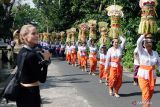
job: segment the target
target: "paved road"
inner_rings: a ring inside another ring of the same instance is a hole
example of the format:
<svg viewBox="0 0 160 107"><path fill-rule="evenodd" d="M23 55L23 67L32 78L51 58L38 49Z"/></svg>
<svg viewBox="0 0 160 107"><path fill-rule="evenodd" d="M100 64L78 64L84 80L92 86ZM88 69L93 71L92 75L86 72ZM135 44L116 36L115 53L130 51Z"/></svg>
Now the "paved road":
<svg viewBox="0 0 160 107"><path fill-rule="evenodd" d="M133 86L132 78L129 77L131 73L125 72L123 78L123 83L119 93L120 93L121 97L122 98L117 98L109 96L108 94L108 90L105 84L101 84L97 83L99 82L98 76L87 75L89 74L85 72L83 72L77 67L73 67L70 65L66 64L66 62L61 62L53 61L54 65L58 66L59 72L63 75L61 76L65 78L62 81L68 82L73 84L81 95L87 100L92 107L139 107L143 106L139 103L141 103L141 93L139 87L135 86ZM159 107L160 105L160 100L159 102L160 96L160 87L158 86L156 86L154 96L153 94L152 103L152 107Z"/></svg>
<svg viewBox="0 0 160 107"><path fill-rule="evenodd" d="M121 98L117 98L109 96L108 94L108 90L105 84L101 84L97 83L99 82L98 76L94 76L90 75L86 72L82 72L78 67L74 67L70 65L68 65L65 61L61 61L54 59L49 67L47 82L41 86L41 91L42 99L44 104L43 107L141 107L141 94L139 88L140 87L134 86L132 84L132 78L129 77L130 73L126 72L124 73L123 80L123 84L120 91ZM152 99L152 107L159 107L160 103L159 101L160 97L160 87L156 86L155 92ZM0 107L15 107L15 103L11 103L7 105L1 104L0 103Z"/></svg>

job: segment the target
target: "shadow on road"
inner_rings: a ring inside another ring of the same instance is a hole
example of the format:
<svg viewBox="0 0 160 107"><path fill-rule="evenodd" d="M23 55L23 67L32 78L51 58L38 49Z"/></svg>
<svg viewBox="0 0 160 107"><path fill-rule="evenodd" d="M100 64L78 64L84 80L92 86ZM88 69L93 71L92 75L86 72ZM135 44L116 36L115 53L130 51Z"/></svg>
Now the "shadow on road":
<svg viewBox="0 0 160 107"><path fill-rule="evenodd" d="M85 81L80 78L63 78L63 76L60 78L55 78L58 76L54 77L56 76L49 76L48 75L47 80L45 84L42 84L41 89L45 89L57 87L71 87L73 86L67 86L69 85L66 86L65 83L87 83L90 81Z"/></svg>
<svg viewBox="0 0 160 107"><path fill-rule="evenodd" d="M133 81L123 81L123 84L128 83L133 83Z"/></svg>
<svg viewBox="0 0 160 107"><path fill-rule="evenodd" d="M42 102L42 104L48 104L52 103L52 101L48 101L51 99L44 97L46 98L41 98ZM42 107L43 107L43 106L42 105Z"/></svg>
<svg viewBox="0 0 160 107"><path fill-rule="evenodd" d="M156 84L155 86L160 86L160 84Z"/></svg>
<svg viewBox="0 0 160 107"><path fill-rule="evenodd" d="M56 78L53 76L48 76L47 79L47 81L49 81L57 83L86 83L90 81L84 81L83 79L79 78L73 78L75 77L67 78L63 78L63 75L61 79ZM73 74L72 76L74 76ZM75 73L75 75L76 75L76 74ZM69 76L69 75L68 74L68 76ZM71 75L70 74L70 76L71 76ZM57 77L57 76L56 75L56 77ZM53 78L54 78L54 79L53 80Z"/></svg>
<svg viewBox="0 0 160 107"><path fill-rule="evenodd" d="M141 92L134 92L132 93L124 94L120 94L121 97L125 97L134 96L140 96L141 94Z"/></svg>
<svg viewBox="0 0 160 107"><path fill-rule="evenodd" d="M55 62L60 62L65 61L65 59L58 57L60 58L54 57L50 59L52 60L50 61Z"/></svg>
<svg viewBox="0 0 160 107"><path fill-rule="evenodd" d="M68 75L56 76L57 77L63 77L68 76L66 77L70 76L74 76L81 75L85 75L89 73L85 73L83 74L72 74Z"/></svg>
<svg viewBox="0 0 160 107"><path fill-rule="evenodd" d="M120 94L121 97L125 97L134 96L141 96L141 92L132 92L134 93L124 94ZM160 91L154 91L154 94L156 94L160 93Z"/></svg>

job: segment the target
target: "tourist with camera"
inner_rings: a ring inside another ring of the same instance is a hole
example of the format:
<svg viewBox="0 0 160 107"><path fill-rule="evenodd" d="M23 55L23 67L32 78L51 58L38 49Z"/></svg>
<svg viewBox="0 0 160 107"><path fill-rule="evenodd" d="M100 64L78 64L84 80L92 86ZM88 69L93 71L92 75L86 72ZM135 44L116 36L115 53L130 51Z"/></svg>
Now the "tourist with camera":
<svg viewBox="0 0 160 107"><path fill-rule="evenodd" d="M21 89L19 97L16 101L17 107L40 107L41 103L39 84L40 83L44 83L46 80L47 74L47 70L49 63L48 63L51 56L51 55L48 50L43 50L43 52L39 52L41 53L39 55L36 50L37 43L38 45L39 36L37 32L36 27L32 25L23 25L20 31L20 37L22 44L23 42L23 47L20 51L17 58L17 65L19 68L22 57L22 54L26 52L27 52L27 54L24 61L23 67L21 72L20 81Z"/></svg>

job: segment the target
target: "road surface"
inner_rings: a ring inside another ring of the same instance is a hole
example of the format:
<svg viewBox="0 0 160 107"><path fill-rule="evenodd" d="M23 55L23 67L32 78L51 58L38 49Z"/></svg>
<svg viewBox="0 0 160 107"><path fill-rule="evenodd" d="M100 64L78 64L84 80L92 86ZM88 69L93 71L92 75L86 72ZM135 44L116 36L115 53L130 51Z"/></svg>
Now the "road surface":
<svg viewBox="0 0 160 107"><path fill-rule="evenodd" d="M68 65L65 61L61 61L56 59L53 59L52 63L49 67L48 75L46 83L41 85L41 93L43 104L44 102L43 107L142 107L141 100L141 94L140 90L138 86L133 86L133 82L131 77L131 73L127 72L124 72L123 79L123 83L119 93L120 93L121 98L117 98L113 96L109 96L108 91L108 89L104 83L102 84L99 83L98 75L94 76L88 74L88 72L82 72L78 67L74 67L70 65ZM155 88L155 91L152 99L151 106L152 107L159 107L160 105L160 100L159 102L160 96L160 88L158 84ZM10 103L6 105L0 103L0 107L15 107L15 103Z"/></svg>

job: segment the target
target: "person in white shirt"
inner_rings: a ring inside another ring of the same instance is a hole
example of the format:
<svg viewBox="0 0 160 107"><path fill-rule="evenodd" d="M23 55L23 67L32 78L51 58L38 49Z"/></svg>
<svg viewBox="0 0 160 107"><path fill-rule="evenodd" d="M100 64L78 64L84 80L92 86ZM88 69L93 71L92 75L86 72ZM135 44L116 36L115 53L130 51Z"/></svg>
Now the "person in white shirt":
<svg viewBox="0 0 160 107"><path fill-rule="evenodd" d="M97 65L97 47L94 41L94 39L89 39L88 43L89 51L90 51L89 56L90 66L90 70L89 74L95 75L95 73Z"/></svg>
<svg viewBox="0 0 160 107"><path fill-rule="evenodd" d="M102 82L103 77L106 81L106 85L107 85L108 77L108 72L105 71L105 63L107 54L107 50L105 45L101 46L100 45L99 54L100 59L99 62L99 80L100 78L99 83L103 83Z"/></svg>
<svg viewBox="0 0 160 107"><path fill-rule="evenodd" d="M138 48L136 47L134 51L134 72L133 85L138 85L138 79L137 75L139 66L139 61Z"/></svg>
<svg viewBox="0 0 160 107"><path fill-rule="evenodd" d="M60 46L60 55L64 60L65 56L64 54L65 50L65 44L61 43Z"/></svg>
<svg viewBox="0 0 160 107"><path fill-rule="evenodd" d="M56 56L59 57L60 47L59 41L58 43L57 41L55 48L56 46Z"/></svg>
<svg viewBox="0 0 160 107"><path fill-rule="evenodd" d="M68 64L71 64L71 46L69 42L68 41L66 48L66 60Z"/></svg>
<svg viewBox="0 0 160 107"><path fill-rule="evenodd" d="M160 71L160 59L157 52L152 50L152 40L151 38L147 38L151 36L150 34L145 34L147 35L141 35L137 41L137 45L139 57L139 60L140 66L138 70L138 73L137 73L139 85L142 92L142 97L143 107L150 107L150 103L154 90L155 83L156 79L156 71L155 66L157 65ZM143 49L142 43L144 40L144 47Z"/></svg>
<svg viewBox="0 0 160 107"><path fill-rule="evenodd" d="M51 44L52 52L53 56L56 56L56 52L54 51L56 51L56 47L54 43Z"/></svg>
<svg viewBox="0 0 160 107"><path fill-rule="evenodd" d="M77 55L78 65L81 66L81 61L79 60L81 60L80 56L81 44L80 42L77 42L78 48Z"/></svg>
<svg viewBox="0 0 160 107"><path fill-rule="evenodd" d="M86 42L83 42L81 47L80 50L80 58L82 71L87 71L87 57L88 59L87 54L87 49Z"/></svg>
<svg viewBox="0 0 160 107"><path fill-rule="evenodd" d="M16 43L13 39L10 44L12 48L13 49Z"/></svg>
<svg viewBox="0 0 160 107"><path fill-rule="evenodd" d="M109 95L113 96L113 95L118 98L120 97L118 91L119 93L119 90L122 84L122 76L123 70L122 63L121 59L122 61L122 52L124 48L125 42L125 38L121 36L118 38L114 38L112 41L112 45L113 45L112 47L108 49L106 61L105 68L106 71L109 71ZM120 39L121 41L120 47L119 44L119 40ZM114 90L114 95L113 93Z"/></svg>
<svg viewBox="0 0 160 107"><path fill-rule="evenodd" d="M77 47L74 41L71 46L71 60L72 66L78 66L76 64L77 52Z"/></svg>

